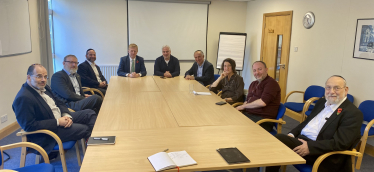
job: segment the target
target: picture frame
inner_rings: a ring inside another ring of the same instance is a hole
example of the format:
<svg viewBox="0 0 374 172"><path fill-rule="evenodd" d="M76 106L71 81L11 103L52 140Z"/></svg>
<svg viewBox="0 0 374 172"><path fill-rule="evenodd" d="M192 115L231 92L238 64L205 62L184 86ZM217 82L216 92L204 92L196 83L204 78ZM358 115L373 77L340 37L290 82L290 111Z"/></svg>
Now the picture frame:
<svg viewBox="0 0 374 172"><path fill-rule="evenodd" d="M363 19L357 19L356 31L355 38L353 56L353 58L363 59L370 60L374 60L374 18L367 18Z"/></svg>

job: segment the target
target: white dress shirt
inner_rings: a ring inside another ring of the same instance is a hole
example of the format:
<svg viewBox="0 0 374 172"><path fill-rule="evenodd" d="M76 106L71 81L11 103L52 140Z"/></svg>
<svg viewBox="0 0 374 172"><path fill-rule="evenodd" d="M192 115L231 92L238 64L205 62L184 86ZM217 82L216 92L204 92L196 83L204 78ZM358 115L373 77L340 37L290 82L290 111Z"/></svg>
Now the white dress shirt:
<svg viewBox="0 0 374 172"><path fill-rule="evenodd" d="M51 109L55 118L57 121L57 126L59 126L59 121L57 120L63 116L67 116L72 119L72 117L67 113L63 113L62 115L60 110L56 105L54 100L46 94L45 93L46 89L44 88L41 90L38 89L29 84L28 85L36 91L45 101Z"/></svg>
<svg viewBox="0 0 374 172"><path fill-rule="evenodd" d="M131 74L132 58L129 56L130 64L129 62L130 66L129 64L130 73L126 74L126 78L129 74ZM134 61L136 64L136 58L135 56ZM140 77L142 76L141 73L138 73ZM134 66L135 68L135 65Z"/></svg>
<svg viewBox="0 0 374 172"><path fill-rule="evenodd" d="M94 72L98 82L101 83L102 81L100 78L99 72L98 71L94 62L90 62L89 60L86 60L90 65L92 68Z"/></svg>
<svg viewBox="0 0 374 172"><path fill-rule="evenodd" d="M312 140L314 140L315 141L320 131L326 122L327 120L333 113L346 99L346 96L340 103L336 104L328 105L328 103L326 100L325 107L318 115L317 115L302 129L301 134L306 136Z"/></svg>

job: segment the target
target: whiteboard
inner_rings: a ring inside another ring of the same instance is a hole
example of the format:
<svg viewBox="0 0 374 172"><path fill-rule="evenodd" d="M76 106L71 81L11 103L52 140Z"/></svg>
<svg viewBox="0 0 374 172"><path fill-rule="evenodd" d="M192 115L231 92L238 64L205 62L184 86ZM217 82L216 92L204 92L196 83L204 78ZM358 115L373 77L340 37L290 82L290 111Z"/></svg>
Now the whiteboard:
<svg viewBox="0 0 374 172"><path fill-rule="evenodd" d="M31 52L31 40L29 15L28 0L0 0L0 56L6 56L27 53Z"/></svg>
<svg viewBox="0 0 374 172"><path fill-rule="evenodd" d="M238 33L220 32L218 49L217 62L217 69L221 69L221 65L224 59L229 58L233 59L236 63L236 70L241 71L243 70L244 59L246 42L246 38L247 34L245 33Z"/></svg>

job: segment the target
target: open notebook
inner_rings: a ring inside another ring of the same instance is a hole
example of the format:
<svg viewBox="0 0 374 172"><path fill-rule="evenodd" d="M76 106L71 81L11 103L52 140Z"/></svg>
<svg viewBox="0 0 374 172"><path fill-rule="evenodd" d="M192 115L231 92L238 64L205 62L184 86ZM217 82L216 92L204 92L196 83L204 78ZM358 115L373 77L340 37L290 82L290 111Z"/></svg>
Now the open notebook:
<svg viewBox="0 0 374 172"><path fill-rule="evenodd" d="M186 166L193 165L197 164L195 160L193 160L191 156L185 151L181 151L177 152L169 152L171 153L164 152L160 152L148 157L148 159L151 163L155 170L156 171L160 171L175 168L178 166L178 167L182 167Z"/></svg>

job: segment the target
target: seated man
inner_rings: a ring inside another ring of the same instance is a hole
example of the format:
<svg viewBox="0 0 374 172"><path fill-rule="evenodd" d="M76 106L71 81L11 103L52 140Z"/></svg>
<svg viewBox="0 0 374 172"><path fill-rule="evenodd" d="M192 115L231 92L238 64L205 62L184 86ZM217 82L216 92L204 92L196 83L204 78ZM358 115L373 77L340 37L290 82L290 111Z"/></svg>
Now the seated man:
<svg viewBox="0 0 374 172"><path fill-rule="evenodd" d="M177 76L181 75L180 74L180 67L179 60L175 57L171 55L171 50L169 46L167 45L166 45L162 47L162 53L163 55L159 57L155 60L154 69L154 75L159 76L161 76L169 78Z"/></svg>
<svg viewBox="0 0 374 172"><path fill-rule="evenodd" d="M325 98L321 98L316 104L311 113L304 122L300 124L287 135L281 134L277 134L276 137L282 142L305 159L307 164L312 165L320 155L334 151L341 151L353 149L360 139L361 136L360 131L363 119L363 114L356 106L347 99L348 90L345 79L337 75L333 75L325 82ZM352 166L351 156L337 154L328 157L321 163L318 169L319 172L348 172L352 170L351 164ZM267 171L277 171L280 167L267 167Z"/></svg>
<svg viewBox="0 0 374 172"><path fill-rule="evenodd" d="M129 46L128 55L123 57L121 57L120 62L117 73L119 75L117 76L122 76L126 77L135 78L139 77L146 76L147 73L146 70L144 63L144 59L142 57L138 56L137 57L138 50L138 46L135 44L130 44Z"/></svg>
<svg viewBox="0 0 374 172"><path fill-rule="evenodd" d="M44 129L50 130L59 136L62 142L73 140L77 140L90 137L93 128L97 117L96 113L92 110L84 110L71 113L66 106L66 105L53 96L52 90L50 88L46 83L48 78L46 69L41 64L34 64L29 67L27 73L27 80L25 84L23 84L14 101L12 107L18 122L22 129L28 132ZM56 143L56 141L51 137L45 134L33 134L31 135L27 135L28 141L35 143L44 148L47 153L51 152Z"/></svg>
<svg viewBox="0 0 374 172"><path fill-rule="evenodd" d="M265 118L270 119L274 119L276 118L281 99L280 96L281 92L280 91L280 87L276 81L267 74L268 69L265 63L261 61L255 61L252 66L253 73L256 80L251 83L249 87L246 102L242 105L235 108L240 111L244 110L243 114L255 122ZM263 123L259 125L268 131L272 131L274 124L272 123Z"/></svg>
<svg viewBox="0 0 374 172"><path fill-rule="evenodd" d="M86 52L86 61L82 63L78 66L78 70L77 72L81 77L82 86L85 87L95 88L99 90L105 95L107 88L107 82L100 69L100 67L95 64L96 56L96 51L92 49L88 49Z"/></svg>
<svg viewBox="0 0 374 172"><path fill-rule="evenodd" d="M195 80L204 85L205 86L206 86L214 82L214 72L213 65L209 62L206 59L204 62L204 53L200 50L198 50L194 52L194 57L196 62L192 65L192 66L185 74L185 79L190 80Z"/></svg>
<svg viewBox="0 0 374 172"><path fill-rule="evenodd" d="M64 69L60 71L53 74L51 81L51 85L53 92L58 99L64 103L70 108L76 111L87 109L92 109L98 114L103 100L100 96L96 95L90 95L84 94L81 83L80 75L76 73L77 71L78 60L77 60L76 56L72 55L67 55L64 58L63 66L64 64Z"/></svg>

